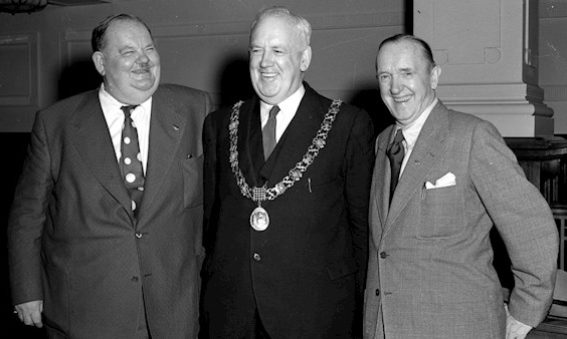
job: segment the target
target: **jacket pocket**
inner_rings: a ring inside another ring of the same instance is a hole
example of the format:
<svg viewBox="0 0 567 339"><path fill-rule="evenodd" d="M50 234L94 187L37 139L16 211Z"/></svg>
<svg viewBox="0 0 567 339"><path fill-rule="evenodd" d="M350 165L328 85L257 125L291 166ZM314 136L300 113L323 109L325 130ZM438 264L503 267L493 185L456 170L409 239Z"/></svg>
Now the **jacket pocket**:
<svg viewBox="0 0 567 339"><path fill-rule="evenodd" d="M421 221L418 233L420 238L439 238L448 237L460 232L463 226L464 210L457 186L432 189L424 189L423 196L421 203Z"/></svg>
<svg viewBox="0 0 567 339"><path fill-rule="evenodd" d="M198 157L184 160L182 165L184 189L184 207L189 208L202 205L203 203L203 154Z"/></svg>
<svg viewBox="0 0 567 339"><path fill-rule="evenodd" d="M355 259L349 258L344 260L327 265L327 272L331 280L336 280L349 275L354 274L358 270L354 260Z"/></svg>

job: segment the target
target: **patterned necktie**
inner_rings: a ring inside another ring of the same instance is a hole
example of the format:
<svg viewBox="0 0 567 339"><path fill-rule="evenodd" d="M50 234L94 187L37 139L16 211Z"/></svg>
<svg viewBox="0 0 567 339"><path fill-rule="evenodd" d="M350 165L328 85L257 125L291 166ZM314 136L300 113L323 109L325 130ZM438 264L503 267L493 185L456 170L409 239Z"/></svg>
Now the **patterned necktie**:
<svg viewBox="0 0 567 339"><path fill-rule="evenodd" d="M268 120L266 124L262 130L263 138L263 143L264 155L266 161L275 147L276 143L276 116L280 109L277 105L274 105L269 112Z"/></svg>
<svg viewBox="0 0 567 339"><path fill-rule="evenodd" d="M121 109L124 113L125 117L124 122L124 126L122 132L120 166L124 181L132 200L132 211L137 215L137 209L140 205L143 195L145 178L144 177L137 131L135 126L131 117L131 113L137 105L131 105L129 106L122 106Z"/></svg>
<svg viewBox="0 0 567 339"><path fill-rule="evenodd" d="M403 144L404 137L401 129L398 129L394 139L387 151L387 155L389 159L390 163L391 172L390 195L390 203L394 192L398 182L402 163L405 153L404 149Z"/></svg>

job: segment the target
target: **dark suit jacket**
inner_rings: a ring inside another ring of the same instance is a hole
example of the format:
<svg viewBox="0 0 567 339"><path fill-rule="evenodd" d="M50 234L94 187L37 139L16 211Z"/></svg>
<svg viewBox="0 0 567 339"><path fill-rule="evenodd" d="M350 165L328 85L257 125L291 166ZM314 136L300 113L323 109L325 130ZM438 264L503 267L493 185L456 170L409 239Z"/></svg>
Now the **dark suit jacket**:
<svg viewBox="0 0 567 339"><path fill-rule="evenodd" d="M256 204L241 194L230 167L229 154L228 124L231 109L219 110L206 119L204 130L205 164L205 199L207 264L204 270L204 318L211 338L234 338L242 336L247 323L252 319L256 308L268 333L274 338L323 338L348 337L352 329L356 295L355 286L363 287L367 257L368 203L373 153L372 147L373 127L367 113L343 103L330 132L324 149L298 182L275 200L261 203L270 215L270 226L266 231L258 232L250 228L249 217ZM295 116L281 138L269 159L264 163L258 98L248 101L241 106L238 134L238 146L240 167L249 185L258 186L267 181L268 188L280 181L302 159L332 102L306 86L306 92Z"/></svg>
<svg viewBox="0 0 567 339"><path fill-rule="evenodd" d="M506 317L500 283L492 263L493 255L489 233L494 224L503 239L511 259L516 284L510 298L510 311L516 319L534 327L544 318L551 301L555 278L558 243L556 227L549 206L537 190L525 177L514 155L506 145L494 126L471 115L450 111L439 101L426 120L400 179L392 200L389 206L390 167L386 153L395 126L385 129L377 138L377 156L373 179L370 209L371 236L365 311L365 338L487 338L504 338ZM454 174L454 180L446 180L444 185L439 183L449 173Z"/></svg>
<svg viewBox="0 0 567 339"><path fill-rule="evenodd" d="M202 209L202 148L200 139L203 121L209 107L208 94L182 86L162 85L153 95L148 163L144 195L137 222L131 211L131 201L122 180L109 133L99 102L97 89L62 101L37 114L32 133L28 156L17 188L9 222L8 239L12 293L14 304L35 300L44 300L44 321L51 335L63 333L72 338L135 338L138 321L142 288L146 307L148 325L154 338L195 338L197 327L201 241Z"/></svg>

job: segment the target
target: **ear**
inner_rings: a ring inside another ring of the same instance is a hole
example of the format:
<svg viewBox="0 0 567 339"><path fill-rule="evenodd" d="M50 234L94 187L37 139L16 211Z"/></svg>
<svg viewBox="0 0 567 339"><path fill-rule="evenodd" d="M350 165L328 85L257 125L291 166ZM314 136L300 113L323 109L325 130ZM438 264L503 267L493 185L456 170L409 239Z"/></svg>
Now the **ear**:
<svg viewBox="0 0 567 339"><path fill-rule="evenodd" d="M431 88L435 90L437 88L439 79L440 76L442 71L440 67L441 66L435 65L432 69L430 73L430 76Z"/></svg>
<svg viewBox="0 0 567 339"><path fill-rule="evenodd" d="M300 70L303 72L305 72L308 68L310 64L312 55L312 51L310 46L307 46L302 53L300 63Z"/></svg>
<svg viewBox="0 0 567 339"><path fill-rule="evenodd" d="M105 60L104 55L101 51L97 51L92 54L92 60L96 69L101 76L105 76L105 66L104 68Z"/></svg>

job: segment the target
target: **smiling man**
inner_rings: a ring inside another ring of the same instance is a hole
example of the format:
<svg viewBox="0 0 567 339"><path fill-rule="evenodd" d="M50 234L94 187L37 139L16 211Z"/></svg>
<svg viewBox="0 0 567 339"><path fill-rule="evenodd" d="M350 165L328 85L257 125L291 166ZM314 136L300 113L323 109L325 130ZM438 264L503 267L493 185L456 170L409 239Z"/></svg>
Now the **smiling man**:
<svg viewBox="0 0 567 339"><path fill-rule="evenodd" d="M441 70L434 62L431 50L425 41L410 35L395 35L380 43L377 59L377 75L381 96L396 122L377 137L376 158L370 207L370 248L365 306L364 337L374 339L441 338L498 338L521 339L544 319L552 297L558 250L557 231L551 212L546 202L534 186L527 181L514 156L493 125L476 117L447 109L435 94ZM498 277L492 264L493 252L489 238L491 227L496 228L504 241L512 262L515 286L509 297L509 304L505 306Z"/></svg>
<svg viewBox="0 0 567 339"><path fill-rule="evenodd" d="M196 338L198 329L199 272L201 260L202 190L201 125L210 106L207 93L181 86L160 85L160 60L150 30L139 18L124 13L106 18L92 31L93 63L104 79L100 88L63 100L38 113L33 127L27 159L16 191L8 228L8 241L12 295L17 315L26 325L45 326L49 338Z"/></svg>
<svg viewBox="0 0 567 339"><path fill-rule="evenodd" d="M206 120L204 130L205 176L205 240L207 256L203 271L203 338L350 338L361 332L362 296L367 259L368 203L373 156L373 130L371 121L365 112L336 100L326 99L302 81L313 57L310 42L311 28L307 20L277 6L259 13L251 28L249 51L249 70L256 97L211 114Z"/></svg>

